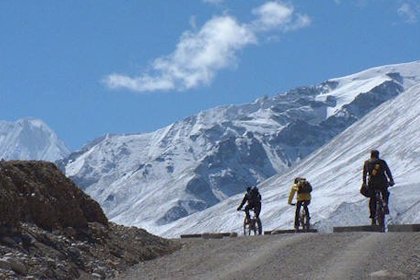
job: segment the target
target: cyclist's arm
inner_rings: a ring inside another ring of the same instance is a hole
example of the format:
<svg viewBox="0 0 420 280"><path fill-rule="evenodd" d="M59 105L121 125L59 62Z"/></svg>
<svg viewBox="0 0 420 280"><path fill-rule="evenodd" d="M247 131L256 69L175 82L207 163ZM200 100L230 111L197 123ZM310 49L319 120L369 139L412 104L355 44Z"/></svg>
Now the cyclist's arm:
<svg viewBox="0 0 420 280"><path fill-rule="evenodd" d="M293 185L290 192L288 200L288 204L292 204L293 199L297 190L296 187L296 185Z"/></svg>
<svg viewBox="0 0 420 280"><path fill-rule="evenodd" d="M385 173L388 178L389 181L393 183L394 182L393 177L389 168L385 160L384 162L383 160Z"/></svg>
<svg viewBox="0 0 420 280"><path fill-rule="evenodd" d="M245 195L239 207L238 208L238 209L242 208L248 199L247 195Z"/></svg>

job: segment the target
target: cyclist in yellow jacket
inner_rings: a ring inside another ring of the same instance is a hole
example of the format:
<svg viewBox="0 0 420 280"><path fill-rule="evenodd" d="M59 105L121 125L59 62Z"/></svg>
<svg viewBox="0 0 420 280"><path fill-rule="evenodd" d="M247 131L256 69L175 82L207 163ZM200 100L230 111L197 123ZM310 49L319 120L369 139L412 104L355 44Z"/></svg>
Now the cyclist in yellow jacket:
<svg viewBox="0 0 420 280"><path fill-rule="evenodd" d="M307 185L311 186L310 185L308 181L304 178L298 177L294 179L294 184L293 184L289 195L288 204L292 205L296 205L292 203L292 202L295 195L297 192L297 201L296 206L295 219L294 223L295 225L295 229L299 229L299 216L302 205L303 206L307 214L308 220L309 222L310 216L308 206L309 205L311 200L311 196L310 192L312 191L312 187L309 189L306 188Z"/></svg>

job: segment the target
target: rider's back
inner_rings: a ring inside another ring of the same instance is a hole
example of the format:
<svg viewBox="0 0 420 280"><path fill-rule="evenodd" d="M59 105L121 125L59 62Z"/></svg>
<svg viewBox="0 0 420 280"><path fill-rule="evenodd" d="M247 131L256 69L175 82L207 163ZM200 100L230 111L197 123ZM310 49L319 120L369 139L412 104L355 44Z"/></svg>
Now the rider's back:
<svg viewBox="0 0 420 280"><path fill-rule="evenodd" d="M311 195L310 193L302 192L299 191L302 186L303 182L303 180L296 183L294 183L291 189L291 191L289 195L289 204L291 203L295 194L297 194L296 200L299 201L310 201L311 199Z"/></svg>
<svg viewBox="0 0 420 280"><path fill-rule="evenodd" d="M387 164L384 160L380 159L370 159L366 161L365 162L365 168L366 168L369 175L368 185L377 188L387 187L388 185L388 181L386 176L385 173L388 168Z"/></svg>
<svg viewBox="0 0 420 280"><path fill-rule="evenodd" d="M253 205L257 204L261 202L261 196L257 187L253 187L248 195L248 203Z"/></svg>

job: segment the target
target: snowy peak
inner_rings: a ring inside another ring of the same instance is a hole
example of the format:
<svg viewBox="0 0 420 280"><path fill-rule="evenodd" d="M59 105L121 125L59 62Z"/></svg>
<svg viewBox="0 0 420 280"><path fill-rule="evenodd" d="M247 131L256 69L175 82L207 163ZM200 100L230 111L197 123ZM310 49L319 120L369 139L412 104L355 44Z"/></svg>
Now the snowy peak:
<svg viewBox="0 0 420 280"><path fill-rule="evenodd" d="M0 121L0 157L7 160L40 160L55 161L69 155L69 150L53 131L42 121L37 119L21 119L15 122Z"/></svg>
<svg viewBox="0 0 420 280"><path fill-rule="evenodd" d="M331 79L331 80L339 83L346 84L351 81L360 80L358 81L376 79L379 77L383 77L387 76L396 78L395 77L399 76L399 81L407 88L409 88L416 84L420 82L420 60L412 62L397 64L376 67L365 70L354 74L339 78Z"/></svg>
<svg viewBox="0 0 420 280"><path fill-rule="evenodd" d="M328 81L331 86L332 84L334 89L318 96L316 100L325 100L329 98L335 102L335 106L331 106L328 110L328 116L332 115L338 112L344 105L349 103L357 97L361 93L365 93L373 91L376 87L387 85L399 86L406 89L420 82L420 61L416 61L410 63L391 65L373 68L341 78L332 79ZM354 91L355 87L359 90Z"/></svg>

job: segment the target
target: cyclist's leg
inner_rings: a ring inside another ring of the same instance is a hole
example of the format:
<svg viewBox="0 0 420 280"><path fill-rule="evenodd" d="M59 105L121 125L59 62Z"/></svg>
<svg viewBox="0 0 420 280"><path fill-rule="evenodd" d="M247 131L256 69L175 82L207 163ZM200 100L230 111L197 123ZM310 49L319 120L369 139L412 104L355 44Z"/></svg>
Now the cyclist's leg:
<svg viewBox="0 0 420 280"><path fill-rule="evenodd" d="M310 214L308 206L310 204L310 200L305 200L307 201L303 201L303 206L306 212L307 219L309 220L310 218Z"/></svg>
<svg viewBox="0 0 420 280"><path fill-rule="evenodd" d="M262 235L262 225L261 221L259 217L261 210L261 203L256 203L254 207L254 212L256 216L257 220L258 234Z"/></svg>
<svg viewBox="0 0 420 280"><path fill-rule="evenodd" d="M294 225L295 223L295 228L298 229L299 227L300 212L302 204L302 201L297 201L296 206L295 218Z"/></svg>
<svg viewBox="0 0 420 280"><path fill-rule="evenodd" d="M376 217L375 219L376 213L376 199L375 195L372 195L370 198L369 202L370 216L371 221L372 219L372 224L376 224Z"/></svg>
<svg viewBox="0 0 420 280"><path fill-rule="evenodd" d="M384 187L381 191L382 196L384 201L384 208L385 214L389 214L389 209L388 205L389 201L389 196L390 194L387 187Z"/></svg>
<svg viewBox="0 0 420 280"><path fill-rule="evenodd" d="M261 203L256 203L254 207L254 212L257 218L259 218L259 217L261 210Z"/></svg>
<svg viewBox="0 0 420 280"><path fill-rule="evenodd" d="M247 221L250 221L250 212L249 212L252 207L250 206L252 205L247 204L244 209L246 215Z"/></svg>
<svg viewBox="0 0 420 280"><path fill-rule="evenodd" d="M309 224L310 224L309 220L311 219L311 215L309 213L309 209L308 205L312 202L309 200L305 200L303 203L303 207L305 210L306 214L306 218L305 225L307 229L309 228Z"/></svg>

